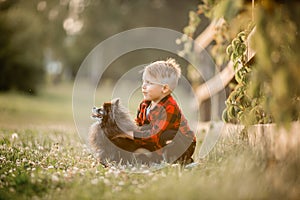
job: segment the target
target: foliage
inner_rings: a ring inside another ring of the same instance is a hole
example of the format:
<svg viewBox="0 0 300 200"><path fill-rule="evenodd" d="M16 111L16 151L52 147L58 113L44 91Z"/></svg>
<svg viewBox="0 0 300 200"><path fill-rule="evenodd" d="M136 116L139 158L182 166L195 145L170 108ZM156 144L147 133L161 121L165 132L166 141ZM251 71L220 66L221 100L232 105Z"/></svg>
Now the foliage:
<svg viewBox="0 0 300 200"><path fill-rule="evenodd" d="M26 1L13 0L9 1L0 1L0 59L1 63L0 74L0 90L19 89L31 92L36 92L43 81L50 80L50 81L75 78L78 69L86 56L97 44L111 36L118 33L129 29L148 26L169 28L175 30L180 31L186 22L186 18L182 17L191 7L196 6L198 2L196 0L187 2L181 1L160 0L142 1L130 1L112 0L108 1L88 0L46 0L42 1L38 0ZM114 78L120 76L133 66L150 62L154 59L163 58L161 52L154 53L150 60L148 52L137 53L131 52L135 55L121 58L120 61L113 63L109 70L105 72L105 78ZM57 74L46 77L44 72L51 63L57 63L61 64L62 68Z"/></svg>
<svg viewBox="0 0 300 200"><path fill-rule="evenodd" d="M239 12L243 9L243 0L234 0L236 1L230 0L223 0L216 3L211 10L212 12L212 17L215 18L221 18L223 17L226 21L230 21L237 16Z"/></svg>
<svg viewBox="0 0 300 200"><path fill-rule="evenodd" d="M226 122L239 123L247 125L261 123L267 123L276 122L279 124L286 124L291 121L299 119L300 109L299 98L300 94L299 90L300 86L299 77L299 56L296 55L299 50L299 34L295 34L299 28L299 3L294 3L280 4L275 1L263 2L256 2L254 7L249 5L247 1L235 1L231 0L215 1L205 0L199 5L197 13L202 14L209 18L213 21L222 17L226 20L225 26L223 25L214 37L214 42L211 49L211 54L215 60L217 66L222 66L229 61L224 57L226 51L233 63L236 71L235 77L236 85L226 101L226 108L223 113L223 118ZM250 42L245 40L247 36L254 26L256 26L254 36ZM249 47L256 52L255 58L250 60L247 56ZM199 24L189 23L195 25L190 30L196 31ZM189 21L195 21L193 16ZM191 50L186 48L185 53ZM228 41L232 41L230 45ZM191 44L187 47L191 48Z"/></svg>
<svg viewBox="0 0 300 200"><path fill-rule="evenodd" d="M279 124L284 124L298 119L300 110L299 105L299 90L300 86L298 76L299 74L297 69L299 61L297 54L298 48L296 44L300 37L294 34L298 26L296 22L299 16L294 13L300 8L296 4L295 8L276 5L271 12L262 6L257 8L256 31L253 40L252 48L255 49L256 53L254 62L245 62L247 44L239 45L231 54L231 58L235 64L235 70L238 64L242 64L242 68L236 72L235 79L238 83L226 102L227 107L223 116L224 120L228 122L241 122L247 125L261 123L270 123L275 121ZM232 41L232 45L228 46L228 52L237 43L240 36ZM278 28L286 30L285 32L277 31ZM276 13L275 17L272 13Z"/></svg>
<svg viewBox="0 0 300 200"><path fill-rule="evenodd" d="M233 39L231 44L227 47L226 52L234 64L235 75L235 79L237 83L233 90L230 94L226 101L226 108L223 112L223 116L222 117L225 122L238 123L242 123L246 125L258 124L263 123L271 123L272 119L270 115L265 112L261 105L262 98L263 98L261 94L253 95L249 93L250 78L253 70L254 57L250 61L247 55L247 45L246 40L250 31L254 28L250 28L250 30L243 31L238 34L236 38Z"/></svg>
<svg viewBox="0 0 300 200"><path fill-rule="evenodd" d="M299 120L300 114L300 82L299 78L300 72L299 67L300 59L298 55L300 38L298 32L300 25L299 18L300 20L300 3L288 3L283 5L279 5L274 3L272 8L261 6L256 9L257 17L256 23L257 27L257 30L253 40L253 47L256 51L256 61L254 65L255 69L251 78L252 82L249 92L251 95L261 94L261 105L265 111L271 114L275 122L286 124L288 122L295 120Z"/></svg>
<svg viewBox="0 0 300 200"><path fill-rule="evenodd" d="M195 56L193 48L192 41L187 37L193 38L197 37L200 32L198 31L202 26L203 22L207 21L207 17L211 22L215 19L225 18L228 21L223 21L222 23L218 24L214 27L216 31L212 38L214 38L213 42L206 50L210 52L215 62L217 70L215 71L220 71L229 60L226 54L226 48L229 43L238 30L235 28L231 28L236 24L230 24L230 20L239 13L242 9L242 1L238 0L239 1L226 0L222 1L208 0L203 0L198 6L197 11L189 11L189 22L187 26L182 30L188 37L184 36L177 41L178 45L179 44L183 43L183 50L179 52L179 56L188 56L191 60ZM202 82L200 76L197 76L195 70L192 66L188 66L188 77L192 84L196 85ZM203 17L205 15L206 19Z"/></svg>
<svg viewBox="0 0 300 200"><path fill-rule="evenodd" d="M44 76L43 60L42 59L43 55L40 46L42 32L40 28L41 22L31 13L25 10L14 8L7 9L0 14L0 33L1 31L0 42L1 46L0 53L0 61L1 65L0 70L0 91L5 91L11 89L15 89L23 91L27 93L33 94L37 92L38 86L43 80Z"/></svg>

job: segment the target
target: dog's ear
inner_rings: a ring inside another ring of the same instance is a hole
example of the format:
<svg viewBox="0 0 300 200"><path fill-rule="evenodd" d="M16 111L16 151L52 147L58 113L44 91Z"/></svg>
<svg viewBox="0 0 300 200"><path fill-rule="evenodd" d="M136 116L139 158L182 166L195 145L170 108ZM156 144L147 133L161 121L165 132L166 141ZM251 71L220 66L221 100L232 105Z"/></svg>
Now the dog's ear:
<svg viewBox="0 0 300 200"><path fill-rule="evenodd" d="M113 105L114 105L118 106L120 102L120 98L116 98L111 101Z"/></svg>
<svg viewBox="0 0 300 200"><path fill-rule="evenodd" d="M120 99L118 98L116 98L111 101L111 105L112 113L111 112L113 119L115 119L115 114L117 113L115 113L118 109L120 103Z"/></svg>

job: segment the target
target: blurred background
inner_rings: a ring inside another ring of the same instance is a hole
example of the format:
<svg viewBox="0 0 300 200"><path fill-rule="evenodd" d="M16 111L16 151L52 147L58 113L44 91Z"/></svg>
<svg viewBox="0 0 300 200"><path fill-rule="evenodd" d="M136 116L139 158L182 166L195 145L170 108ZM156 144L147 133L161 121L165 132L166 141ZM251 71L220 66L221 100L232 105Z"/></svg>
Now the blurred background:
<svg viewBox="0 0 300 200"><path fill-rule="evenodd" d="M123 31L139 27L162 27L182 32L189 21L189 11L197 8L199 0L183 1L161 0L152 0L146 1L136 0L132 1L126 0L36 0L29 1L20 0L0 0L0 113L0 124L30 124L51 122L60 123L72 122L71 103L73 82L80 66L88 54L94 47L107 38ZM105 91L109 91L114 83L126 72L132 67L172 56L177 58L182 67L184 77L186 73L186 61L168 52L148 49L141 51L133 51L115 60L107 69L101 78L99 85ZM201 31L207 24L205 17L197 31ZM18 119L17 123L13 120Z"/></svg>
<svg viewBox="0 0 300 200"><path fill-rule="evenodd" d="M43 84L58 84L64 81L73 81L78 69L86 56L97 44L111 36L120 32L133 28L150 26L167 28L182 32L183 27L188 23L188 11L196 7L199 1L182 1L160 0L141 1L111 0L47 0L43 1L39 0L26 1L22 0L0 0L0 31L1 35L0 40L1 47L0 60L1 65L0 72L1 76L0 83L0 91L7 91L13 89L22 91L36 95ZM126 67L134 66L136 60L145 60L145 57L150 57L151 53L147 52L138 56L125 58L121 61L113 64L117 67L112 67L106 74L107 79L115 79L127 70ZM151 57L147 60L151 61Z"/></svg>
<svg viewBox="0 0 300 200"><path fill-rule="evenodd" d="M187 61L178 56L166 51L150 49L133 51L119 57L105 70L98 84L101 92L97 103L107 99L108 94L122 75L134 67L169 57L175 57L181 66L183 75L191 84L199 96L204 82L225 69L232 71L224 85L222 92L202 99L200 109L200 121L221 120L222 114L226 122L239 123L246 120L248 124L295 121L299 119L299 84L299 22L300 4L296 1L268 0L224 0L220 1L204 0L177 1L167 0L53 0L0 0L0 125L7 124L56 123L67 122L72 124L72 97L73 83L79 68L87 56L99 43L120 32L140 27L162 27L184 33L203 45L215 64L208 62L211 58L202 52L197 55L202 63L205 81ZM188 54L193 48L186 39L180 38L176 43L183 46L183 51L178 53ZM233 66L229 66L230 60L235 62L234 67L242 64L244 69L234 74ZM246 35L254 35L251 43L245 40ZM192 104L190 98L186 98L185 104ZM250 59L251 48L256 54Z"/></svg>

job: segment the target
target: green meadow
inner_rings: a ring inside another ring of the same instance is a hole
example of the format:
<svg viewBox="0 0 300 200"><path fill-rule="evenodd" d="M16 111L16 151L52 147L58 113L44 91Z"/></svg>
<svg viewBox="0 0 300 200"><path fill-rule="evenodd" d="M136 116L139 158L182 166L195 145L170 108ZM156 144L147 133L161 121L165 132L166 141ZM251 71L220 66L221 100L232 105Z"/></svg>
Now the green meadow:
<svg viewBox="0 0 300 200"><path fill-rule="evenodd" d="M45 87L38 96L29 96L14 92L0 94L0 199L150 199L300 199L300 182L299 173L300 165L299 148L293 149L284 158L276 159L268 152L250 145L247 139L240 137L239 132L229 137L221 138L209 155L202 159L197 159L198 150L194 155L199 165L192 167L184 167L174 164L166 164L160 169L143 166L112 166L105 169L94 157L85 143L81 142L74 126L72 114L72 84L64 84L59 87L49 86ZM202 137L199 137L198 146L202 143ZM207 133L203 131L197 135L203 135ZM139 167L139 173L136 172Z"/></svg>

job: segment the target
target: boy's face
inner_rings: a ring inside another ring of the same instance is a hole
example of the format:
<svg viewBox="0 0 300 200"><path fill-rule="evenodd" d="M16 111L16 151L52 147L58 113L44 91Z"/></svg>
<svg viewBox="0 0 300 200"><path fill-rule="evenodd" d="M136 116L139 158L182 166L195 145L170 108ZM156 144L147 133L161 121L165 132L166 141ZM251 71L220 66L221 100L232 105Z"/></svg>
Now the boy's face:
<svg viewBox="0 0 300 200"><path fill-rule="evenodd" d="M158 80L151 76L145 71L143 75L142 94L143 92L144 100L152 101L156 103L157 103L168 94L169 94L169 90L170 92L168 85L160 83Z"/></svg>

